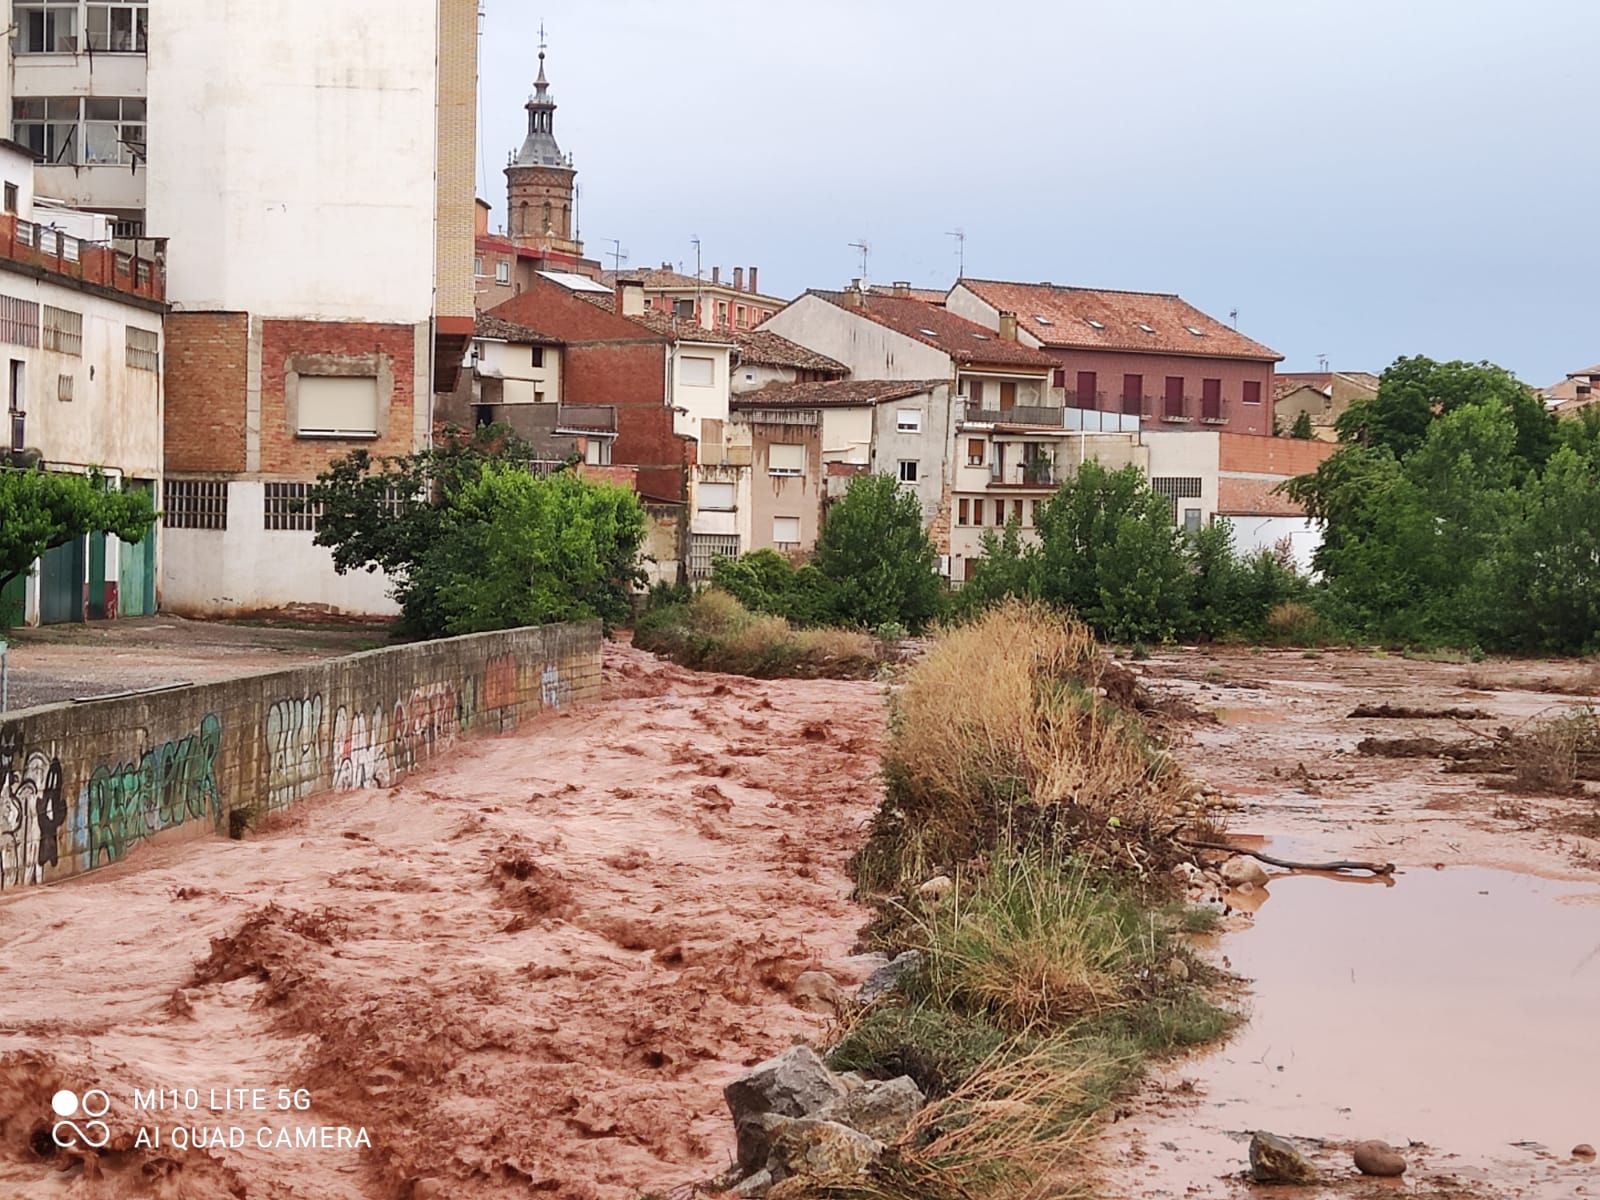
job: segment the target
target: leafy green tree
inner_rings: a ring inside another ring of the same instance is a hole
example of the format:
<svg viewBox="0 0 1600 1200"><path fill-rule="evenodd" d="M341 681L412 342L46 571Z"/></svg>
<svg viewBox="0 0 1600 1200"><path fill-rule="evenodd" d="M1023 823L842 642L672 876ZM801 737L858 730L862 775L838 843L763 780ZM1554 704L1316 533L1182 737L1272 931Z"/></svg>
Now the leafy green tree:
<svg viewBox="0 0 1600 1200"><path fill-rule="evenodd" d="M797 567L773 549L761 548L734 559L721 557L713 561L712 585L734 595L749 611L782 616L796 626L826 625L832 614L833 601L830 583L813 564L805 564Z"/></svg>
<svg viewBox="0 0 1600 1200"><path fill-rule="evenodd" d="M1292 438L1303 440L1311 440L1315 436L1308 411L1302 410L1297 416L1292 426L1291 433Z"/></svg>
<svg viewBox="0 0 1600 1200"><path fill-rule="evenodd" d="M1036 547L1023 545L1020 520L1013 515L1000 531L986 528L980 540L982 555L956 594L954 608L961 617L975 614L1008 597L1036 597L1038 593L1038 553Z"/></svg>
<svg viewBox="0 0 1600 1200"><path fill-rule="evenodd" d="M1070 608L1107 636L1125 641L1166 639L1176 636L1188 622L1192 586L1183 533L1173 523L1171 501L1155 492L1139 468L1132 466L1113 472L1090 460L1040 508L1037 523L1039 539L1038 576L1041 598Z"/></svg>
<svg viewBox="0 0 1600 1200"><path fill-rule="evenodd" d="M337 571L384 570L401 607L400 631L422 637L597 616L612 624L627 617L629 589L641 579L636 560L645 532L645 514L636 496L623 490L583 481L567 470L537 479L524 466L533 455L527 444L503 427L482 427L472 432L447 431L433 448L410 455L376 459L361 450L338 460L319 476L305 503L320 510L316 543L332 548Z"/></svg>
<svg viewBox="0 0 1600 1200"><path fill-rule="evenodd" d="M142 491L123 491L115 487L100 473L81 474L49 471L36 467L24 469L0 468L0 588L27 572L35 561L50 550L97 532L112 533L124 542L137 543L151 530L157 515L151 495Z"/></svg>
<svg viewBox="0 0 1600 1200"><path fill-rule="evenodd" d="M845 495L832 505L823 524L814 556L815 565L830 587L833 618L870 629L896 622L918 632L939 614L945 592L938 571L938 554L924 527L917 494L901 487L891 475L869 474L852 479Z"/></svg>

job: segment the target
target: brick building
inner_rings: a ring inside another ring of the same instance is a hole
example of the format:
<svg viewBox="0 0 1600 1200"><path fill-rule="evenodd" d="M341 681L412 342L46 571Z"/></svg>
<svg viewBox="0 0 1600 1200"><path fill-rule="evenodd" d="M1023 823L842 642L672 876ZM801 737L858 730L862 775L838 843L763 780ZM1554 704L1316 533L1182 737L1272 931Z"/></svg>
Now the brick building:
<svg viewBox="0 0 1600 1200"><path fill-rule="evenodd" d="M1272 434L1274 364L1283 357L1173 295L963 278L952 289L946 301L949 310L997 332L1008 322L1024 344L1042 349L1058 362L1052 380L1066 407L1077 411L1079 427L1128 432L1142 428L1215 429L1262 435Z"/></svg>
<svg viewBox="0 0 1600 1200"><path fill-rule="evenodd" d="M308 486L332 460L360 448L376 456L407 453L430 444L434 395L453 392L474 331L473 251L477 17L471 0L348 0L338 5L272 0L244 9L189 0L165 6L148 48L149 171L145 219L150 228L173 232L167 259L168 286L164 606L196 615L288 610L380 615L395 611L384 577L336 574L329 550L312 545L315 515L299 508ZM307 130L361 128L361 137L307 137Z"/></svg>

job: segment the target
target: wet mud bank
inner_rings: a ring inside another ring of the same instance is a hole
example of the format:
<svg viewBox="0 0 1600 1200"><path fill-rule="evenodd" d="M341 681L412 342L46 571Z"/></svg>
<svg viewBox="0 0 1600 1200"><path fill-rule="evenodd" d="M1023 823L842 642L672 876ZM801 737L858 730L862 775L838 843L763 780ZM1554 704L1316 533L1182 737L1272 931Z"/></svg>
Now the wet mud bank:
<svg viewBox="0 0 1600 1200"><path fill-rule="evenodd" d="M1152 680L1217 713L1219 724L1197 727L1179 757L1240 805L1231 822L1242 843L1288 859L1371 858L1397 863L1395 876L1376 879L1276 873L1264 888L1230 898L1232 910L1207 950L1246 981L1243 1027L1226 1045L1158 1072L1105 1130L1098 1148L1102 1195L1129 1198L1393 1195L1551 1200L1600 1193L1600 1171L1572 1148L1600 1140L1595 1022L1600 1005L1600 846L1572 832L1571 816L1594 808L1595 795L1507 797L1436 759L1363 758L1354 747L1369 736L1453 737L1461 701L1514 728L1585 698L1467 687L1462 667L1360 656L1191 652L1148 664ZM1243 1178L1251 1133L1261 1129L1295 1139L1322 1176L1314 1187L1268 1188ZM1387 1141L1408 1159L1403 1181L1365 1179L1353 1168L1351 1148L1367 1138Z"/></svg>

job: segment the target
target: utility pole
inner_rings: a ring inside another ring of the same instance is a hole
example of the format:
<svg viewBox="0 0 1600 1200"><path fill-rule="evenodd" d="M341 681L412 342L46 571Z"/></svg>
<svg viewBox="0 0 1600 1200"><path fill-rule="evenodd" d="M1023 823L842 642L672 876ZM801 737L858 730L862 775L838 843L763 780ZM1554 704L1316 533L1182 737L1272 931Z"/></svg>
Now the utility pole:
<svg viewBox="0 0 1600 1200"><path fill-rule="evenodd" d="M964 276L964 249L965 235L963 230L959 227L952 231L946 234L956 240L958 256L958 283Z"/></svg>

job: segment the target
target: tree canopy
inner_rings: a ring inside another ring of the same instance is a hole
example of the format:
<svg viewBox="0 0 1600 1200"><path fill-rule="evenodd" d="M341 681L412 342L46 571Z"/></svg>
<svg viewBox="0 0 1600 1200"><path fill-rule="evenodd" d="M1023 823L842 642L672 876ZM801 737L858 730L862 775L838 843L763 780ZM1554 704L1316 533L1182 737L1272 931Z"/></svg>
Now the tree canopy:
<svg viewBox="0 0 1600 1200"><path fill-rule="evenodd" d="M36 467L26 469L0 468L0 588L26 572L47 551L96 532L112 533L124 542L137 543L151 530L157 515L151 494L144 491L124 491L110 483L102 473L53 472Z"/></svg>

